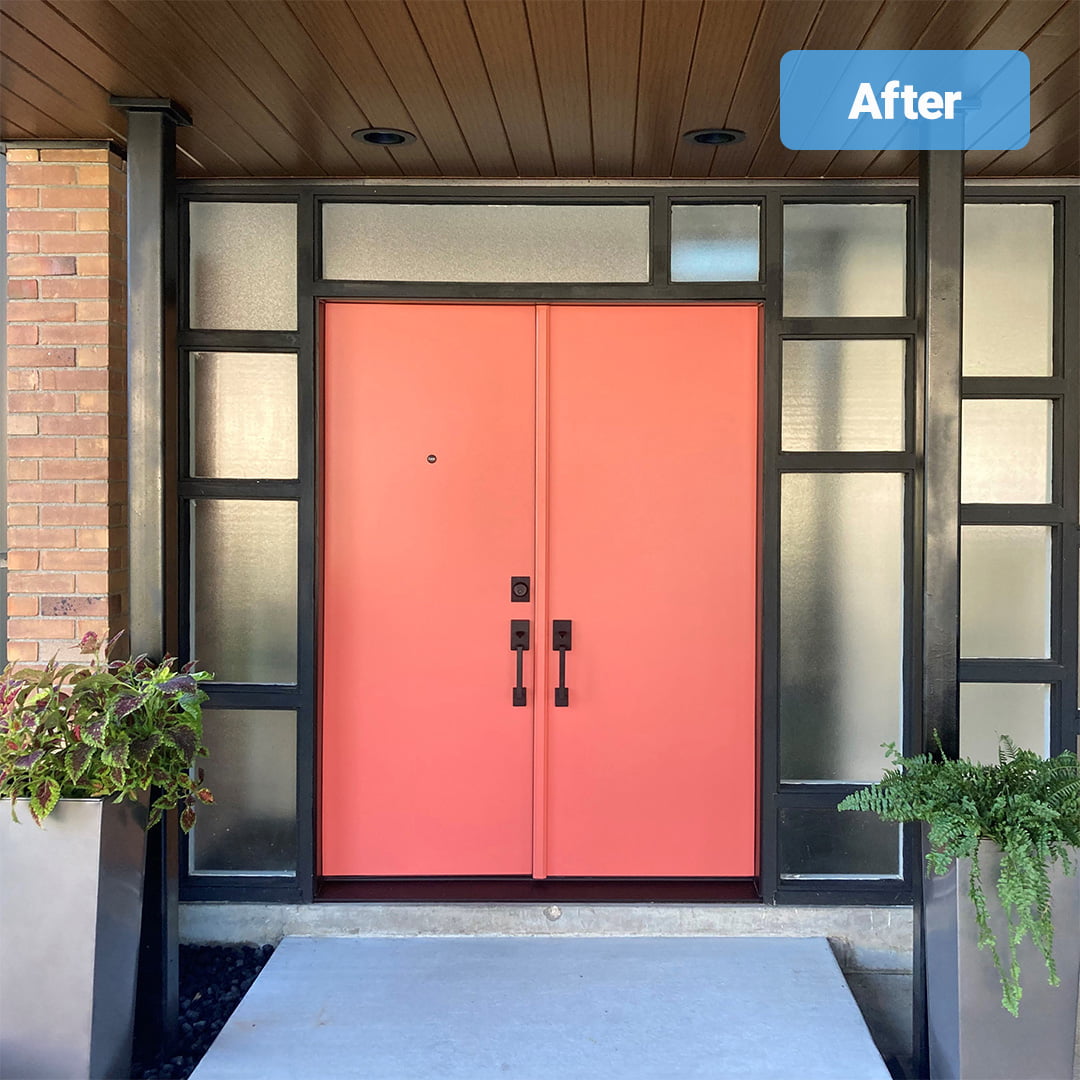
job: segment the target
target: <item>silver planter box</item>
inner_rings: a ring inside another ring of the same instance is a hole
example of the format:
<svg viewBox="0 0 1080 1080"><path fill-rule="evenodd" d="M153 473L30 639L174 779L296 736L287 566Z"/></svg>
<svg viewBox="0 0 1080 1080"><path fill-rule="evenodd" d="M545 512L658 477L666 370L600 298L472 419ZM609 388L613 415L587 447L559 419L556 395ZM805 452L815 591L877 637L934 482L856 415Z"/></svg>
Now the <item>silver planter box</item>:
<svg viewBox="0 0 1080 1080"><path fill-rule="evenodd" d="M935 1080L1071 1080L1073 1076L1080 968L1080 877L1066 877L1059 864L1052 869L1052 899L1055 929L1054 954L1061 985L1050 987L1042 953L1027 939L1019 949L1023 993L1017 1019L1002 1007L1000 982L989 950L979 950L974 910L968 896L971 860L960 860L946 876L929 874L924 882L927 982L931 1077ZM1001 854L996 845L984 843L980 849L981 877L1000 954L1007 963L1005 917L995 894Z"/></svg>
<svg viewBox="0 0 1080 1080"><path fill-rule="evenodd" d="M146 805L89 799L62 800L40 829L34 824L25 799L16 803L19 824L12 821L7 803L0 806L0 1001L0 1077L88 1080L129 1076L145 850Z"/></svg>

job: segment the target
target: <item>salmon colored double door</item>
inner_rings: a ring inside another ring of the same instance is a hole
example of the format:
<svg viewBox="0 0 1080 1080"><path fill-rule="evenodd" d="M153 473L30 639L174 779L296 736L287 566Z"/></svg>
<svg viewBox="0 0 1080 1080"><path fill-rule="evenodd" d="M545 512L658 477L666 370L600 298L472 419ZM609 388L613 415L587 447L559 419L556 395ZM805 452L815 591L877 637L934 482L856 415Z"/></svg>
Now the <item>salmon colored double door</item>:
<svg viewBox="0 0 1080 1080"><path fill-rule="evenodd" d="M326 876L745 877L755 873L758 448L758 309L749 305L585 305L333 303L325 311L320 858Z"/></svg>

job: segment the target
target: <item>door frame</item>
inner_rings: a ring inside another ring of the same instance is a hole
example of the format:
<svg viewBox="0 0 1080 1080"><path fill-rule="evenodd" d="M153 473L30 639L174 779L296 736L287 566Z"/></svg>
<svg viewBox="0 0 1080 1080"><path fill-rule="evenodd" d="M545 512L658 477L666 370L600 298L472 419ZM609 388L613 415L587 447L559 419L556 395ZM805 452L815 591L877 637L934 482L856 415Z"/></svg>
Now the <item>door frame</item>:
<svg viewBox="0 0 1080 1080"><path fill-rule="evenodd" d="M903 880L790 881L779 878L779 814L784 808L829 808L851 787L843 785L782 785L778 771L779 477L785 471L901 471L909 478L904 579L906 604L903 737L909 752L921 749L921 630L924 620L921 574L923 548L948 549L953 540L917 512L923 501L921 400L928 391L947 392L937 371L934 387L925 386L916 300L925 290L925 236L917 222L917 180L638 181L474 182L210 179L180 181L179 346L182 364L180 417L188 415L183 379L187 354L200 349L294 351L300 360L301 471L297 482L200 481L181 473L178 511L167 524L176 531L180 553L188 551L187 500L198 497L291 497L300 501L299 682L291 687L210 684L212 708L288 708L297 710L297 872L291 877L234 874L213 877L190 874L182 841L181 896L187 900L309 902L320 897L314 870L315 699L316 646L311 631L318 613L316 566L318 305L324 300L381 299L657 302L752 301L764 303L763 474L761 593L761 654L760 897L767 902L799 904L891 905L911 902L913 876L922 870L917 838L910 829L904 841ZM460 203L649 204L652 278L647 282L626 285L419 283L325 280L321 274L320 206L329 201ZM798 465L779 450L779 360L782 339L838 336L903 338L909 347L909 411L915 418L914 444L886 465L875 455L801 455ZM783 264L782 211L785 203L904 203L908 209L908 313L903 317L863 319L783 318L781 303ZM187 319L187 206L190 201L288 202L297 206L298 323L295 331L209 331L192 329ZM670 242L669 207L683 203L757 203L761 209L761 264L757 282L695 284L671 282L666 269ZM1045 201L1056 206L1057 314L1054 348L1059 361L1080 342L1080 319L1074 299L1077 270L1064 257L1080 236L1079 193L1058 182L984 182L969 183L966 197L1001 202ZM1076 654L1076 560L1065 558L1055 624L1060 630L1063 657ZM1055 743L1067 745L1076 738L1077 715L1069 703L1075 675L1053 676L1052 721ZM177 630L182 644L190 640L190 599L185 568L179 579ZM930 598L925 620L949 616ZM186 425L181 424L179 461L186 461ZM1074 444L1076 422L1066 423L1065 440ZM388 898L409 898L387 886Z"/></svg>

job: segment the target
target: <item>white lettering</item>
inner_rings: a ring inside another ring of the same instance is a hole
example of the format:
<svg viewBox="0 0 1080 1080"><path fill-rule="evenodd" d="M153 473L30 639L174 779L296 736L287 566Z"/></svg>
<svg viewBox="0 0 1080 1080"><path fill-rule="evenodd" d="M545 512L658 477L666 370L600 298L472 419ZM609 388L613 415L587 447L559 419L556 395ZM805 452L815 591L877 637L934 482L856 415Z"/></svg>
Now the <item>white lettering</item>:
<svg viewBox="0 0 1080 1080"><path fill-rule="evenodd" d="M894 104L898 96L898 89L900 85L899 80L892 80L886 84L881 94L884 105L884 118L890 120L894 119Z"/></svg>
<svg viewBox="0 0 1080 1080"><path fill-rule="evenodd" d="M918 114L915 110L915 101L918 93L912 85L909 84L904 86L901 96L904 102L904 118L910 120L914 120L918 118Z"/></svg>
<svg viewBox="0 0 1080 1080"><path fill-rule="evenodd" d="M875 120L894 120L896 101L902 101L903 117L908 120L924 119L929 120L941 119L944 110L944 119L954 120L956 103L962 100L962 92L956 91L927 91L920 93L912 84L906 84L901 88L900 80L890 80L880 93L881 107L877 102L872 84L867 82L860 83L848 115L848 120L858 120L864 114Z"/></svg>
<svg viewBox="0 0 1080 1080"><path fill-rule="evenodd" d="M924 119L931 120L935 120L941 118L943 101L942 97L939 93L932 91L928 91L920 95L918 102L918 109L919 113Z"/></svg>
<svg viewBox="0 0 1080 1080"><path fill-rule="evenodd" d="M864 112L869 113L872 118L876 120L883 119L877 103L871 84L865 82L860 84L859 88L848 116L848 120L856 120Z"/></svg>

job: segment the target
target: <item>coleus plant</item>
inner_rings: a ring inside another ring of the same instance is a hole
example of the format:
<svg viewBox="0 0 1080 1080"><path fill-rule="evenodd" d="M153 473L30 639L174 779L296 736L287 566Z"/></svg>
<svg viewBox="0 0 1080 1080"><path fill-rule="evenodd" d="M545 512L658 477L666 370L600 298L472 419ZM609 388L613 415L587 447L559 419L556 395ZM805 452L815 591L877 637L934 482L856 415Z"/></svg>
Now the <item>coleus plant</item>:
<svg viewBox="0 0 1080 1080"><path fill-rule="evenodd" d="M208 672L194 670L194 662L176 670L171 656L155 664L143 656L123 660L110 658L119 636L103 642L92 631L82 638L79 648L88 660L60 665L54 659L41 668L7 666L0 677L0 798L10 799L14 818L16 799L28 799L31 817L40 826L62 798L106 798L138 800L144 791L155 789L148 820L149 828L173 807L181 807L180 823L185 833L194 825L196 804L214 802L211 792L203 785L203 772L194 768L195 759L208 753L202 743L202 702L208 698L198 683L212 677Z"/></svg>

